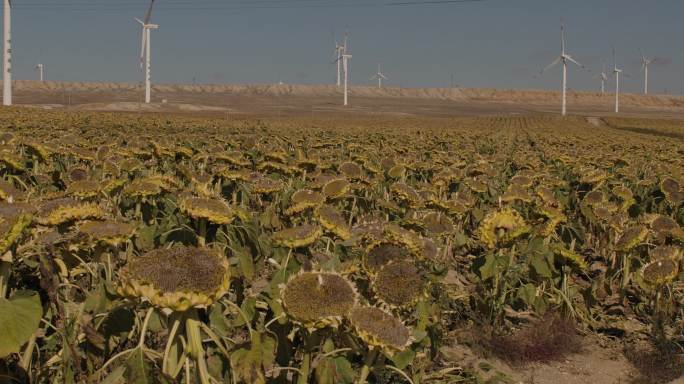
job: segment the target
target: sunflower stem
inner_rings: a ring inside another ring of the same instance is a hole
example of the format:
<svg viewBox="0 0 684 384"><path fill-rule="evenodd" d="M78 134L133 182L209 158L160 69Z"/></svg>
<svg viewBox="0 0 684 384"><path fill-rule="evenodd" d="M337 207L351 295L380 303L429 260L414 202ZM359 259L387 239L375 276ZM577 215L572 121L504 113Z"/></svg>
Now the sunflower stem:
<svg viewBox="0 0 684 384"><path fill-rule="evenodd" d="M176 369L177 361L169 362L169 356L172 347L174 343L176 334L180 325L180 317L176 313L172 314L173 321L172 325L164 352L162 366L162 373L169 375ZM172 363L172 365L168 364Z"/></svg>
<svg viewBox="0 0 684 384"><path fill-rule="evenodd" d="M377 357L378 353L378 348L371 348L367 353L365 358L364 365L362 368L357 384L366 384L369 375L372 367Z"/></svg>
<svg viewBox="0 0 684 384"><path fill-rule="evenodd" d="M207 226L207 222L205 218L201 218L200 220L199 218L199 230L198 241L198 245L202 247L205 246L206 242Z"/></svg>

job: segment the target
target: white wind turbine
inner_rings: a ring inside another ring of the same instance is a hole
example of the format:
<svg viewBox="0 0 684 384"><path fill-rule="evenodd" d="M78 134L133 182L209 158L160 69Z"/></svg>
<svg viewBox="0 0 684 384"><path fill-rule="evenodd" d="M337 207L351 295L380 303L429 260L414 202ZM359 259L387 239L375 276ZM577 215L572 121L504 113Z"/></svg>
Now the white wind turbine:
<svg viewBox="0 0 684 384"><path fill-rule="evenodd" d="M12 82L11 59L11 5L10 0L4 0L4 8L3 12L4 20L3 43L3 105L8 106L12 106Z"/></svg>
<svg viewBox="0 0 684 384"><path fill-rule="evenodd" d="M620 84L619 79L620 81L620 74L622 74L623 70L618 68L617 66L616 57L616 52L614 47L613 49L613 53L614 65L613 74L615 77L616 82L615 85L615 113L619 113L619 100Z"/></svg>
<svg viewBox="0 0 684 384"><path fill-rule="evenodd" d="M644 73L644 94L648 96L648 86L649 66L653 60L645 56L642 50L640 48L640 53L642 57L642 68L641 68Z"/></svg>
<svg viewBox="0 0 684 384"><path fill-rule="evenodd" d="M35 68L39 73L39 78L40 82L43 82L44 80L44 65L40 63L36 65Z"/></svg>
<svg viewBox="0 0 684 384"><path fill-rule="evenodd" d="M548 66L542 70L540 74L542 74L546 71L554 67L560 63L562 64L562 107L561 112L562 116L565 116L567 111L567 70L568 62L571 62L583 68L585 67L579 63L566 53L565 48L565 26L561 21L561 55L553 62Z"/></svg>
<svg viewBox="0 0 684 384"><path fill-rule="evenodd" d="M348 30L345 35L344 43L341 48L341 54L337 61L338 65L341 60L342 65L343 75L343 80L344 106L348 106L348 87L349 61L352 57L352 55L348 54Z"/></svg>
<svg viewBox="0 0 684 384"><path fill-rule="evenodd" d="M151 57L151 42L150 38L151 36L150 31L153 29L158 29L159 25L150 23L151 16L154 3L154 0L151 0L150 5L146 14L144 21L137 18L134 19L142 25L141 50L141 69L145 69L145 103L150 103L151 99L151 63L150 65Z"/></svg>
<svg viewBox="0 0 684 384"><path fill-rule="evenodd" d="M341 84L341 80L342 62L341 58L344 52L344 50L346 43L346 33L345 35L345 45L340 45L337 40L335 40L334 63L336 63L337 67L336 85L338 88Z"/></svg>
<svg viewBox="0 0 684 384"><path fill-rule="evenodd" d="M601 95L605 95L605 84L608 79L608 76L606 72L606 64L604 60L602 67L602 72L594 77L595 78L599 78L601 81Z"/></svg>
<svg viewBox="0 0 684 384"><path fill-rule="evenodd" d="M382 80L388 80L388 78L382 73L380 68L380 64L378 64L378 72L370 79L373 80L378 80L378 89L382 88Z"/></svg>

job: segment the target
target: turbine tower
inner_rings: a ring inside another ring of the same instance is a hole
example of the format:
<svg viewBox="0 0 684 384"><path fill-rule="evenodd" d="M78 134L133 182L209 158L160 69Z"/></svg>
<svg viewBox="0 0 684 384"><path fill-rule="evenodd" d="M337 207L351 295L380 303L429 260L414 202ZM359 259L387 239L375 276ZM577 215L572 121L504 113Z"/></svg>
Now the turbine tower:
<svg viewBox="0 0 684 384"><path fill-rule="evenodd" d="M349 61L352 57L353 56L347 53L346 52L346 45L345 48L345 52L342 56L343 69L344 73L344 106L348 106L348 83L349 65Z"/></svg>
<svg viewBox="0 0 684 384"><path fill-rule="evenodd" d="M39 78L40 82L43 82L44 80L44 65L39 63L35 67L39 74Z"/></svg>
<svg viewBox="0 0 684 384"><path fill-rule="evenodd" d="M565 46L565 27L563 22L561 20L561 53L559 57L553 62L541 71L540 75L559 64L562 64L562 105L561 112L562 116L565 116L567 111L567 71L568 61L575 64L582 68L585 67L573 59L570 55L566 53Z"/></svg>
<svg viewBox="0 0 684 384"><path fill-rule="evenodd" d="M619 113L619 95L620 87L619 89L620 84L619 79L620 81L620 75L623 71L624 70L618 68L617 66L616 57L616 52L614 47L613 49L613 53L614 65L613 74L615 77L616 82L615 85L615 113Z"/></svg>
<svg viewBox="0 0 684 384"><path fill-rule="evenodd" d="M642 68L641 68L644 73L644 94L648 96L648 87L649 65L651 64L653 60L649 58L644 55L643 50L642 52L640 48L640 52L642 59Z"/></svg>
<svg viewBox="0 0 684 384"><path fill-rule="evenodd" d="M8 106L12 106L12 83L11 60L11 5L10 0L4 0L4 9L3 13L4 18L3 49L3 105Z"/></svg>
<svg viewBox="0 0 684 384"><path fill-rule="evenodd" d="M344 45L340 45L337 40L335 40L334 63L336 63L337 67L336 80L336 86L339 87L341 86L341 74L342 70L341 66L342 66L341 58L344 52L344 48L346 44L346 41ZM346 34L345 36L345 40L346 40Z"/></svg>
<svg viewBox="0 0 684 384"><path fill-rule="evenodd" d="M388 78L382 73L380 68L380 64L378 64L378 72L370 79L373 80L378 80L378 89L381 89L382 87L382 80L388 80Z"/></svg>
<svg viewBox="0 0 684 384"><path fill-rule="evenodd" d="M140 64L142 70L144 67L145 73L145 103L150 103L151 99L151 39L150 40L151 35L150 31L153 29L158 29L159 25L153 24L150 23L151 16L154 3L154 0L150 0L150 5L146 14L144 21L137 18L134 19L141 24L142 28Z"/></svg>

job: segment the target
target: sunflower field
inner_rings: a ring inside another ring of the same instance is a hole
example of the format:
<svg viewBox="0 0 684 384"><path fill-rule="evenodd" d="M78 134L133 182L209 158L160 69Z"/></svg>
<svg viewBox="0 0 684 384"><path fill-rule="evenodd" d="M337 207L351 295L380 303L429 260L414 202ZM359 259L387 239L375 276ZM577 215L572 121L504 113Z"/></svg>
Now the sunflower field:
<svg viewBox="0 0 684 384"><path fill-rule="evenodd" d="M655 344L684 351L684 140L684 123L667 122L662 130L650 120L614 120L597 127L580 118L529 117L468 117L448 119L260 120L5 109L0 117L0 383L478 383L487 381L482 372L445 356L444 348L458 344L462 329L488 329L501 336L548 320L550 314L569 322L581 334L607 334L619 338L637 334Z"/></svg>

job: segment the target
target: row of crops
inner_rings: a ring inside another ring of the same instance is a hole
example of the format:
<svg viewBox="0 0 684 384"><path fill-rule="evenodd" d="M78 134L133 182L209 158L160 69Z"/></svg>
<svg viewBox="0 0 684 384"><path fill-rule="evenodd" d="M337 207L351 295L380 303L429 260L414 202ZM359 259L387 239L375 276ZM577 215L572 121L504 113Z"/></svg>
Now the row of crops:
<svg viewBox="0 0 684 384"><path fill-rule="evenodd" d="M9 109L0 113L0 382L63 383L409 383L479 382L479 372L443 355L443 347L458 344L458 330L483 327L503 336L516 330L524 317L533 325L551 314L571 322L582 333L641 332L654 344L684 349L684 142L676 138L657 137L591 126L582 120L539 117L466 118L449 120L239 121ZM619 326L629 317L643 326L637 331Z"/></svg>

